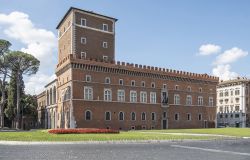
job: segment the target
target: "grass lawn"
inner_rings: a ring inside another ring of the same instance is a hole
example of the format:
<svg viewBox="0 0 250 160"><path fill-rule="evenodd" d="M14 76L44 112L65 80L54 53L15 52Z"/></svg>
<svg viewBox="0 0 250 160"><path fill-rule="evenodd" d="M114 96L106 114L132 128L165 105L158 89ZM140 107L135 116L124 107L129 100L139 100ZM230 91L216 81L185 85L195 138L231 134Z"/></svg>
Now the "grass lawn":
<svg viewBox="0 0 250 160"><path fill-rule="evenodd" d="M65 134L57 135L48 133L47 130L41 130L26 132L0 132L0 140L11 141L99 141L132 140L173 140L194 139L198 140L205 139L214 139L219 137L202 136L180 135L173 135L161 134L164 133L197 133L216 134L233 136L242 137L246 136L250 137L250 129L228 128L223 128L221 129L189 129L167 130L154 130L142 131L122 132L119 134ZM146 132L157 132L155 133L144 133Z"/></svg>
<svg viewBox="0 0 250 160"><path fill-rule="evenodd" d="M37 130L39 131L23 132L0 132L0 140L11 141L101 141L130 140L173 140L194 139L211 139L215 137L204 136L200 136L180 135L167 135L161 134L143 133L135 131L136 132L120 132L120 134L61 134L57 135L53 134L49 134L46 130Z"/></svg>
<svg viewBox="0 0 250 160"><path fill-rule="evenodd" d="M212 128L210 129L177 129L161 130L145 131L146 132L152 132L169 133L187 133L204 134L210 134L225 135L229 136L244 137L250 137L250 128Z"/></svg>

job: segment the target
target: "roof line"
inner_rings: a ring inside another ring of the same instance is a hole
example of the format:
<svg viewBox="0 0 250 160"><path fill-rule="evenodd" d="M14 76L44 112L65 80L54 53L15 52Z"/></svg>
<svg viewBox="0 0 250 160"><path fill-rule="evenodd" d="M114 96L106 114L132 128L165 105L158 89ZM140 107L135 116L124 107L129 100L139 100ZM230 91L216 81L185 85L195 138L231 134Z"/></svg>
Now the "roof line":
<svg viewBox="0 0 250 160"><path fill-rule="evenodd" d="M58 29L64 20L71 11L71 10L75 9L76 10L85 12L91 14L104 17L110 19L117 21L118 19L111 17L100 14L94 12L81 9L73 7L70 7L69 9L60 21L57 26L56 29Z"/></svg>

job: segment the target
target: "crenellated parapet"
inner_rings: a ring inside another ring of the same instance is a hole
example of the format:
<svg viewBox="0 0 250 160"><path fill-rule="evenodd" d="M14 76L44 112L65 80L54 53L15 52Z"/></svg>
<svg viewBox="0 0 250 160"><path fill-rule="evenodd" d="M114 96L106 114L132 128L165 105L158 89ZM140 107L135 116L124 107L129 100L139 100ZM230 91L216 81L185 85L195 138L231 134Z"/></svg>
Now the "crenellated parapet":
<svg viewBox="0 0 250 160"><path fill-rule="evenodd" d="M112 69L117 73L121 72L122 73L128 73L128 71L133 72L138 74L135 75L139 75L148 76L152 77L152 75L162 75L174 77L184 78L188 78L200 80L216 82L218 83L219 82L219 78L214 76L211 76L207 74L200 74L183 71L176 70L158 67L144 65L125 62L117 61L110 61L112 62L95 59L80 59L79 57L71 55L69 55L63 59L57 66L57 71L55 72L58 72L66 65L70 63L74 64L75 67L79 68L83 68L87 69L94 68L98 69L98 67L103 67L107 69L101 69L97 71L104 71L108 69L108 70L112 71Z"/></svg>

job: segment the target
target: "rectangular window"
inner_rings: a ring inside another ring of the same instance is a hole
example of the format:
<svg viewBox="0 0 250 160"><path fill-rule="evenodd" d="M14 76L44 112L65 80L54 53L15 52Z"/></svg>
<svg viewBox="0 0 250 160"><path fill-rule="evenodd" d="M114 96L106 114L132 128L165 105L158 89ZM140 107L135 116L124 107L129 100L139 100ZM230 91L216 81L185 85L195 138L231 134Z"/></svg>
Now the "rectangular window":
<svg viewBox="0 0 250 160"><path fill-rule="evenodd" d="M202 114L198 114L198 120L201 121L202 119Z"/></svg>
<svg viewBox="0 0 250 160"><path fill-rule="evenodd" d="M87 83L88 82L91 82L91 75L86 75L86 77L85 78L87 79L85 79Z"/></svg>
<svg viewBox="0 0 250 160"><path fill-rule="evenodd" d="M119 79L119 85L123 85L123 79Z"/></svg>
<svg viewBox="0 0 250 160"><path fill-rule="evenodd" d="M186 100L186 105L192 105L192 96L191 95L187 95Z"/></svg>
<svg viewBox="0 0 250 160"><path fill-rule="evenodd" d="M121 102L125 102L125 91L123 90L118 90L117 93L117 101Z"/></svg>
<svg viewBox="0 0 250 160"><path fill-rule="evenodd" d="M180 105L180 98L179 94L175 94L174 97L174 104L176 105Z"/></svg>
<svg viewBox="0 0 250 160"><path fill-rule="evenodd" d="M235 91L235 95L240 95L240 90L238 89L236 90Z"/></svg>
<svg viewBox="0 0 250 160"><path fill-rule="evenodd" d="M81 37L81 44L86 44L86 37Z"/></svg>
<svg viewBox="0 0 250 160"><path fill-rule="evenodd" d="M147 103L147 92L140 92L140 102L143 103Z"/></svg>
<svg viewBox="0 0 250 160"><path fill-rule="evenodd" d="M190 121L191 121L191 114L189 112L187 115L187 120Z"/></svg>
<svg viewBox="0 0 250 160"><path fill-rule="evenodd" d="M108 48L108 42L103 42L102 48L103 47L104 48Z"/></svg>
<svg viewBox="0 0 250 160"><path fill-rule="evenodd" d="M130 91L130 102L134 102L132 103L137 102L137 92L135 91Z"/></svg>
<svg viewBox="0 0 250 160"><path fill-rule="evenodd" d="M133 79L131 82L131 86L135 86L135 81Z"/></svg>
<svg viewBox="0 0 250 160"><path fill-rule="evenodd" d="M84 89L84 99L87 100L93 100L93 89L94 88L85 86Z"/></svg>
<svg viewBox="0 0 250 160"><path fill-rule="evenodd" d="M112 101L112 94L111 89L104 89L104 101Z"/></svg>
<svg viewBox="0 0 250 160"><path fill-rule="evenodd" d="M156 92L150 92L150 103L155 104L156 104Z"/></svg>
<svg viewBox="0 0 250 160"><path fill-rule="evenodd" d="M156 120L156 113L152 112L151 115L151 120L154 121Z"/></svg>
<svg viewBox="0 0 250 160"><path fill-rule="evenodd" d="M223 97L223 92L220 92L219 95L219 97Z"/></svg>
<svg viewBox="0 0 250 160"><path fill-rule="evenodd" d="M162 91L161 94L161 99L162 97L161 101L162 105L168 105L168 93L166 91Z"/></svg>
<svg viewBox="0 0 250 160"><path fill-rule="evenodd" d="M103 56L103 60L105 61L108 61L108 56Z"/></svg>
<svg viewBox="0 0 250 160"><path fill-rule="evenodd" d="M177 121L179 120L179 115L180 114L176 113L174 118L176 122Z"/></svg>
<svg viewBox="0 0 250 160"><path fill-rule="evenodd" d="M203 104L203 98L204 97L200 96L198 98L198 106L202 106Z"/></svg>
<svg viewBox="0 0 250 160"><path fill-rule="evenodd" d="M103 31L108 31L108 24L103 24Z"/></svg>
<svg viewBox="0 0 250 160"><path fill-rule="evenodd" d="M209 106L211 107L215 106L213 104L213 97L209 97Z"/></svg>
<svg viewBox="0 0 250 160"><path fill-rule="evenodd" d="M86 26L86 19L82 18L81 19L81 26Z"/></svg>
<svg viewBox="0 0 250 160"><path fill-rule="evenodd" d="M79 58L83 59L86 59L86 52L81 52L81 57Z"/></svg>

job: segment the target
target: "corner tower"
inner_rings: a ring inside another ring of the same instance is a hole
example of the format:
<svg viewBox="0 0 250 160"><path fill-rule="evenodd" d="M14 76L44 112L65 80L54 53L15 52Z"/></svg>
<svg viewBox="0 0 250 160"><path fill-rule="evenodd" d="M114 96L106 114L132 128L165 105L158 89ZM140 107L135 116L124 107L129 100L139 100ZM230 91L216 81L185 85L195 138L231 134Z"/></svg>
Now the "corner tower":
<svg viewBox="0 0 250 160"><path fill-rule="evenodd" d="M58 31L58 59L60 63L67 55L71 54L75 57L82 59L95 59L107 61L115 61L115 23L117 19L110 17L98 14L93 12L71 7L67 12L63 18L59 23L57 27Z"/></svg>

